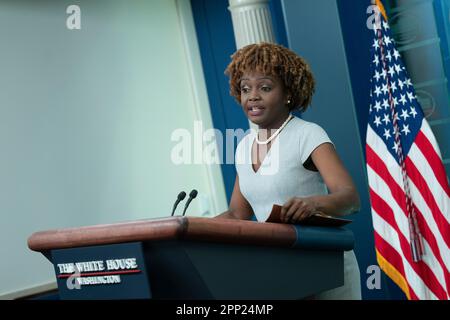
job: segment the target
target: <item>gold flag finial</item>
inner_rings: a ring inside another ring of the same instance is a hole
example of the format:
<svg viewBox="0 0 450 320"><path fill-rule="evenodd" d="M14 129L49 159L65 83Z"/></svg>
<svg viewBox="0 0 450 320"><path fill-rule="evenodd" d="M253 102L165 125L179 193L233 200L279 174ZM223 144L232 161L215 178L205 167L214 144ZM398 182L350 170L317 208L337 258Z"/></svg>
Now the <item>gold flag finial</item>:
<svg viewBox="0 0 450 320"><path fill-rule="evenodd" d="M377 5L380 10L381 13L384 17L387 23L388 19L384 6L381 1L382 0L375 0L375 4Z"/></svg>

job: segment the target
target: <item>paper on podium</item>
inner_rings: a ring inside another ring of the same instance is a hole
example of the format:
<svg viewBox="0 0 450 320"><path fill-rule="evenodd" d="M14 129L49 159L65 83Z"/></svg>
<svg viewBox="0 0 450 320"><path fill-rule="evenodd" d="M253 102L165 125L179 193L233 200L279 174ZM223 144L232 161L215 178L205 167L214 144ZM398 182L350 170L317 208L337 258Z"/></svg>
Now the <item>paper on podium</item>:
<svg viewBox="0 0 450 320"><path fill-rule="evenodd" d="M334 226L336 227L345 225L352 222L352 220L338 218L326 215L322 213L317 213L297 223L303 225L326 226ZM283 223L280 218L281 214L281 205L273 205L272 210L266 222L279 223Z"/></svg>

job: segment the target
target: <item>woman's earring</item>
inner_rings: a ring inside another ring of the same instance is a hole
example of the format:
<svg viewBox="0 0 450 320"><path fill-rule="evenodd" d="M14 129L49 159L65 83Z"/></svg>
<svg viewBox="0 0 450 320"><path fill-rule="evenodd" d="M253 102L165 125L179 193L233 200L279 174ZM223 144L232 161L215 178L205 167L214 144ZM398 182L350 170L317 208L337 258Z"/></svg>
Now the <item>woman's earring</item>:
<svg viewBox="0 0 450 320"><path fill-rule="evenodd" d="M291 102L291 100L289 100L288 99L287 104L290 104Z"/></svg>

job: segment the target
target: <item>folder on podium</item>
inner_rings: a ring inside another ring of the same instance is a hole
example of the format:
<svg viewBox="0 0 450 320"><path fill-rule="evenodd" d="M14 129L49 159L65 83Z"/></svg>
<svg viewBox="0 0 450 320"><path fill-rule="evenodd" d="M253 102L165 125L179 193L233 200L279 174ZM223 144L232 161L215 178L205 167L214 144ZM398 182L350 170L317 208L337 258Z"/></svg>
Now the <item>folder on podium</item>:
<svg viewBox="0 0 450 320"><path fill-rule="evenodd" d="M36 232L28 238L28 248L42 253L53 265L61 299L277 299L301 299L343 285L344 279L343 252L353 249L354 241L352 232L341 227L325 227L294 225L214 218L175 217Z"/></svg>

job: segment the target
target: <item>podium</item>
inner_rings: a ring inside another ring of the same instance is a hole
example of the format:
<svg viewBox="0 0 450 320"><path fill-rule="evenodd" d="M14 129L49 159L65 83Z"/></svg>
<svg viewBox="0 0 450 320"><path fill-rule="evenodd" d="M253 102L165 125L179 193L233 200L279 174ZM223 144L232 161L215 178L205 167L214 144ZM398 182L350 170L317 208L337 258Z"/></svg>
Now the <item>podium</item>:
<svg viewBox="0 0 450 320"><path fill-rule="evenodd" d="M352 232L343 228L294 225L214 218L186 217L172 217L38 232L29 237L28 245L31 250L41 252L53 265L61 299L295 299L301 299L343 285L344 279L343 251L353 249L354 241Z"/></svg>

